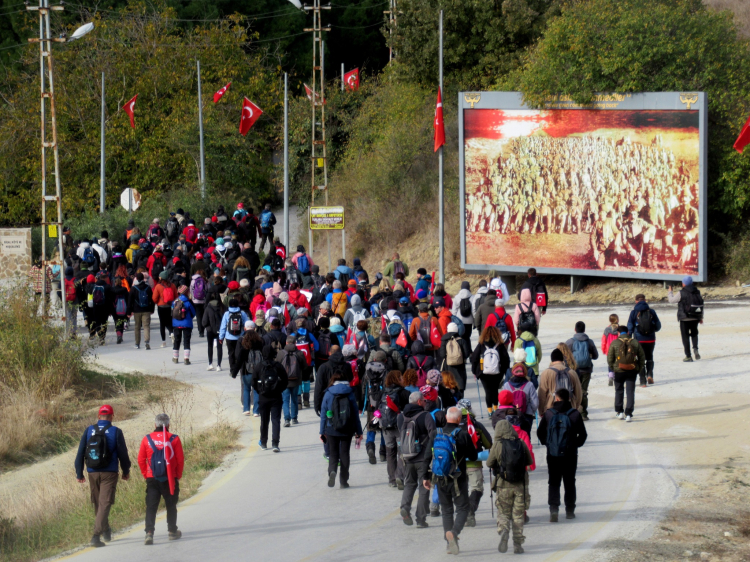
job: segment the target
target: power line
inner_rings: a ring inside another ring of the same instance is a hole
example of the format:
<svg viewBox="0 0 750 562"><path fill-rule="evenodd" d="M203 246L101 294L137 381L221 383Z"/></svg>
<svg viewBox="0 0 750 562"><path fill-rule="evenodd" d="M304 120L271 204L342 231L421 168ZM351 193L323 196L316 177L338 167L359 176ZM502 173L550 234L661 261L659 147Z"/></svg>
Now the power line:
<svg viewBox="0 0 750 562"><path fill-rule="evenodd" d="M280 17L284 15L303 14L301 11L291 7L279 10L257 14L249 14L251 15L240 14L244 17L250 19L267 19L275 17ZM100 8L93 9L90 7L74 3L68 3L69 6L75 6L93 13L98 11L116 14L120 17L135 17L153 15L158 15L158 12L142 14L130 12L124 12L120 10L112 10ZM159 18L168 21L191 22L216 22L231 21L229 16L225 16L220 18L207 19L166 18L168 17Z"/></svg>
<svg viewBox="0 0 750 562"><path fill-rule="evenodd" d="M351 27L347 26L331 25L332 28L345 29L364 29L382 25L386 22L378 22L378 23L361 26Z"/></svg>

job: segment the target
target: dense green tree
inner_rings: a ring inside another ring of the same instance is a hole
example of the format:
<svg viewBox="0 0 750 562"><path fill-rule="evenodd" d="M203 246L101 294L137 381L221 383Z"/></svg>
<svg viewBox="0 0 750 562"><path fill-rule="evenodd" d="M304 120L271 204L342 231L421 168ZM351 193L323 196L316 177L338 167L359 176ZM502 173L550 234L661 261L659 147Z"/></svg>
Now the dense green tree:
<svg viewBox="0 0 750 562"><path fill-rule="evenodd" d="M529 54L522 69L496 84L501 89L521 89L528 104L539 107L556 95L570 96L580 104L589 103L596 92L707 91L709 104L709 205L712 212L712 228L722 229L732 223L725 220L727 216L735 220L746 218L750 211L750 154L740 156L731 147L750 109L750 88L746 85L750 72L750 51L746 40L739 38L730 13L710 10L699 0L586 0L570 3L558 18L551 21L544 36Z"/></svg>

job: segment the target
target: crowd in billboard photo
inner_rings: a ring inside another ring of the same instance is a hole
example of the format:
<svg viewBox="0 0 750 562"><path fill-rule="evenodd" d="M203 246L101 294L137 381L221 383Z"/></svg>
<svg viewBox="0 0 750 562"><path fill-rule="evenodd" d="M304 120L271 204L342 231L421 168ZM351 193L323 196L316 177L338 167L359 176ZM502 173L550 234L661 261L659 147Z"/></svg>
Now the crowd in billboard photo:
<svg viewBox="0 0 750 562"><path fill-rule="evenodd" d="M679 274L697 272L699 235L698 137L697 112L582 111L578 110L520 111L480 110L478 118L466 120L468 134L465 141L467 263L496 263L487 254L501 248L505 265L522 265L524 255L534 248L548 267L573 268ZM660 114L683 114L663 118Z"/></svg>

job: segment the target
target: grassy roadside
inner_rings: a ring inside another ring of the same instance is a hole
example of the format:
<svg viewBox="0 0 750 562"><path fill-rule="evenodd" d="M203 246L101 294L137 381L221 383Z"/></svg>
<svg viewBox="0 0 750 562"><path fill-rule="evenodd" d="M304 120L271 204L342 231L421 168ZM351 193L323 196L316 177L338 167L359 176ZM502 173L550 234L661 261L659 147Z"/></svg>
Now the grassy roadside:
<svg viewBox="0 0 750 562"><path fill-rule="evenodd" d="M16 518L4 518L1 513L10 511L9 506L0 506L0 561L24 562L45 558L65 551L85 543L91 538L94 516L90 501L88 484L80 485L75 482L73 470L65 474L54 474L26 494L24 498L14 498ZM182 500L195 494L204 478L214 469L219 466L224 456L237 447L239 429L225 422L219 422L211 428L184 440L185 468L180 484ZM143 519L145 512L144 492L145 484L138 468L136 460L140 439L128 440L131 459L134 463L129 482L119 482L116 500L110 515L110 523L115 533Z"/></svg>

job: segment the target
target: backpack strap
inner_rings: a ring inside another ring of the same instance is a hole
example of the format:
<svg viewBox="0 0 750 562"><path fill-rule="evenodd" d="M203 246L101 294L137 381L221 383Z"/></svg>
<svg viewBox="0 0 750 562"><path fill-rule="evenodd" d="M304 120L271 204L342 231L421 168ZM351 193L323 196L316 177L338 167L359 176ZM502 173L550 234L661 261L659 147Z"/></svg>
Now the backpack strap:
<svg viewBox="0 0 750 562"><path fill-rule="evenodd" d="M150 435L150 434L146 436L148 444L155 453L157 450L157 448Z"/></svg>
<svg viewBox="0 0 750 562"><path fill-rule="evenodd" d="M572 408L570 409L566 412L567 417L568 415L569 417L571 413L577 410L574 409Z"/></svg>

